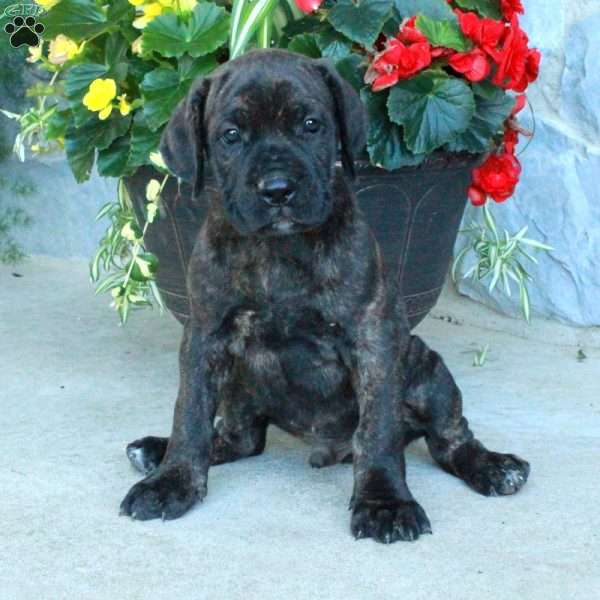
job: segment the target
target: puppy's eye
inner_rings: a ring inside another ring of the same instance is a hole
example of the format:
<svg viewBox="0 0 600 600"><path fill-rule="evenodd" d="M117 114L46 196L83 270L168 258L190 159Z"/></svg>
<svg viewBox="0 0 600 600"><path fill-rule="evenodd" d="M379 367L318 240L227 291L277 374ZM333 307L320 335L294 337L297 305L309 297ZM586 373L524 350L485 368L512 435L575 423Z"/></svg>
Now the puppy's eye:
<svg viewBox="0 0 600 600"><path fill-rule="evenodd" d="M227 144L235 144L241 141L241 137L240 133L237 129L233 128L225 131L222 137Z"/></svg>
<svg viewBox="0 0 600 600"><path fill-rule="evenodd" d="M311 133L315 133L320 130L321 124L315 119L311 118L304 120L304 130L307 132Z"/></svg>

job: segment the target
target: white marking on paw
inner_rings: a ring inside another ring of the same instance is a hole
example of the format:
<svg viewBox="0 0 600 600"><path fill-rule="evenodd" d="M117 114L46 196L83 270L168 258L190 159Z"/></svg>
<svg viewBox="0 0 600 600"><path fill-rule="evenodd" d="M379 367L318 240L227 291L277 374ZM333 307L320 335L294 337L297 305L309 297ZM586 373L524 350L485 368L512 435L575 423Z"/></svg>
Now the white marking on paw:
<svg viewBox="0 0 600 600"><path fill-rule="evenodd" d="M143 469L144 467L143 456L143 452L142 448L129 448L128 451L128 456L131 462L134 462L138 468Z"/></svg>

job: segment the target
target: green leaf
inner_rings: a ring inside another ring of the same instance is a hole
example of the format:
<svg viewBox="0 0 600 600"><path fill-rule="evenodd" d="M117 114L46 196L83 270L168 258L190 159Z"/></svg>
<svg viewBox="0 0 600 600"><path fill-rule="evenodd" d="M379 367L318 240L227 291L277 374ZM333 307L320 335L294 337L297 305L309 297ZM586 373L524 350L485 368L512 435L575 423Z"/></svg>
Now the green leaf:
<svg viewBox="0 0 600 600"><path fill-rule="evenodd" d="M78 127L88 120L93 113L86 108L83 104L83 98L87 91L92 81L98 78L104 78L107 74L107 66L94 63L87 63L78 65L68 70L65 81L65 94L72 110L75 123Z"/></svg>
<svg viewBox="0 0 600 600"><path fill-rule="evenodd" d="M128 167L138 167L146 164L150 164L149 156L151 152L155 151L158 147L162 131L159 129L154 131L149 128L144 115L141 111L137 111L135 115L131 133L131 142L130 155L128 161Z"/></svg>
<svg viewBox="0 0 600 600"><path fill-rule="evenodd" d="M125 134L129 128L131 121L131 116L123 117L119 115L118 111L114 111L110 118L104 121L100 121L96 114L92 114L87 122L78 127L71 125L65 135L65 148L68 161L77 181L81 182L88 179L94 162L94 154L95 148L102 150L109 147L115 139Z"/></svg>
<svg viewBox="0 0 600 600"><path fill-rule="evenodd" d="M45 27L44 38L51 39L61 33L77 41L99 34L106 30L109 24L105 13L94 0L61 0L42 18Z"/></svg>
<svg viewBox="0 0 600 600"><path fill-rule="evenodd" d="M459 79L441 75L439 72L426 71L410 80L402 81L392 88L387 102L390 119L397 124L404 126L404 139L409 149L418 154L430 152L448 142L467 129L475 110L474 96L468 84Z"/></svg>
<svg viewBox="0 0 600 600"><path fill-rule="evenodd" d="M148 127L144 114L138 110L135 114L130 132L126 135L116 139L106 148L98 152L98 172L105 177L120 177L130 173L138 167L150 163L149 157L151 152L157 149L160 140L161 130L153 131Z"/></svg>
<svg viewBox="0 0 600 600"><path fill-rule="evenodd" d="M369 126L367 142L367 149L372 163L389 170L397 169L403 166L416 166L424 160L425 154L415 155L406 147L402 137L402 129L398 125L391 123L388 117L386 104L387 98L387 92L373 92L366 87L361 92L361 98L367 110L369 118Z"/></svg>
<svg viewBox="0 0 600 600"><path fill-rule="evenodd" d="M199 2L187 19L169 13L161 15L152 20L144 29L142 41L145 51L155 51L163 56L170 57L178 57L186 53L194 57L204 56L214 51L224 44L228 40L230 16L225 9L209 2Z"/></svg>
<svg viewBox="0 0 600 600"><path fill-rule="evenodd" d="M475 11L484 17L488 17L494 19L500 19L502 16L498 0L455 0L455 4L461 8L470 11Z"/></svg>
<svg viewBox="0 0 600 600"><path fill-rule="evenodd" d="M306 33L298 35L292 38L288 45L287 49L292 52L313 58L317 58L321 57L321 52L316 40L315 34Z"/></svg>
<svg viewBox="0 0 600 600"><path fill-rule="evenodd" d="M46 123L45 131L47 139L53 140L64 137L68 124L71 119L71 112L68 110L59 111L57 110L51 115Z"/></svg>
<svg viewBox="0 0 600 600"><path fill-rule="evenodd" d="M179 76L181 80L193 80L198 76L207 74L216 68L217 62L214 56L208 56L194 59L188 56L184 56L179 60L178 69Z"/></svg>
<svg viewBox="0 0 600 600"><path fill-rule="evenodd" d="M186 94L195 76L212 71L216 65L216 61L212 55L192 62L190 66L187 61L182 61L179 71L166 68L158 68L145 75L142 81L141 88L144 100L144 115L150 129L155 130L165 123L170 117L177 104Z"/></svg>
<svg viewBox="0 0 600 600"><path fill-rule="evenodd" d="M351 52L352 44L348 39L331 29L326 29L316 35L316 42L320 50L322 56L330 59L335 62L350 56Z"/></svg>
<svg viewBox="0 0 600 600"><path fill-rule="evenodd" d="M123 34L124 21L129 24L135 19L135 7L127 0L113 0L108 4L107 15L107 20L112 24L119 25L119 28Z"/></svg>
<svg viewBox="0 0 600 600"><path fill-rule="evenodd" d="M402 18L407 18L416 15L423 15L432 19L451 20L456 20L456 17L452 11L446 0L394 0L394 6Z"/></svg>
<svg viewBox="0 0 600 600"><path fill-rule="evenodd" d="M142 82L141 87L144 99L144 115L148 124L151 129L155 130L168 120L177 104L187 93L191 80L185 80L185 85L180 81L179 74L173 69L159 68L152 71L145 76Z"/></svg>
<svg viewBox="0 0 600 600"><path fill-rule="evenodd" d="M85 140L78 133L80 131L73 126L67 130L65 137L65 150L68 162L71 169L77 182L80 183L89 179L94 162L95 156L95 148L87 144Z"/></svg>
<svg viewBox="0 0 600 600"><path fill-rule="evenodd" d="M364 84L364 76L366 69L366 64L364 64L363 59L360 55L352 53L351 55L336 62L335 66L340 75L349 83L353 86L356 91L360 91Z"/></svg>
<svg viewBox="0 0 600 600"><path fill-rule="evenodd" d="M514 106L515 100L499 88L493 86L493 94L489 95L487 87L475 85L473 89L475 93L476 110L466 131L457 135L446 147L450 152L459 152L464 151L472 153L480 153L488 150L493 139L500 131L504 122L509 116ZM478 90L483 90L486 96L479 95Z"/></svg>
<svg viewBox="0 0 600 600"><path fill-rule="evenodd" d="M416 21L416 26L427 38L432 45L438 47L451 48L460 52L466 52L472 48L472 44L463 34L456 20L434 20L421 14Z"/></svg>
<svg viewBox="0 0 600 600"><path fill-rule="evenodd" d="M483 81L478 83L474 83L472 87L474 92L476 95L487 99L490 99L496 96L498 90L498 86L494 85L488 81Z"/></svg>
<svg viewBox="0 0 600 600"><path fill-rule="evenodd" d="M391 17L383 24L382 31L387 37L394 37L398 34L402 21L398 16L393 9Z"/></svg>
<svg viewBox="0 0 600 600"><path fill-rule="evenodd" d="M384 24L390 16L392 5L392 0L337 0L328 15L328 20L335 29L345 35L353 41L369 47L375 42Z"/></svg>
<svg viewBox="0 0 600 600"><path fill-rule="evenodd" d="M285 38L290 39L298 35L309 33L317 33L322 31L324 24L320 19L313 14L309 14L304 16L300 19L288 21L282 31Z"/></svg>
<svg viewBox="0 0 600 600"><path fill-rule="evenodd" d="M127 53L129 46L128 41L119 33L113 33L107 37L105 48L105 63L109 66L113 66L118 64L127 60Z"/></svg>
<svg viewBox="0 0 600 600"><path fill-rule="evenodd" d="M119 177L126 173L130 150L130 140L129 136L122 136L114 141L109 147L98 152L97 164L98 172L101 176L110 177Z"/></svg>
<svg viewBox="0 0 600 600"><path fill-rule="evenodd" d="M150 253L140 253L136 258L131 271L131 279L139 282L143 282L153 278L158 266L158 260L156 256Z"/></svg>

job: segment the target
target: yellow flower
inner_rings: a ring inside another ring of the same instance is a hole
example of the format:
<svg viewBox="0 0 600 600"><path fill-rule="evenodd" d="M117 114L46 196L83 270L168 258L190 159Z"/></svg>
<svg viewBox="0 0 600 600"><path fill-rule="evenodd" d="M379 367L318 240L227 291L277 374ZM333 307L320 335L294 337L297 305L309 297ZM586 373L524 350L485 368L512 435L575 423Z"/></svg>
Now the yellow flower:
<svg viewBox="0 0 600 600"><path fill-rule="evenodd" d="M36 0L36 3L43 8L47 10L48 10L55 6L61 0Z"/></svg>
<svg viewBox="0 0 600 600"><path fill-rule="evenodd" d="M131 4L134 6L139 6L143 4L145 0L128 0L130 4Z"/></svg>
<svg viewBox="0 0 600 600"><path fill-rule="evenodd" d="M79 53L83 46L79 47L74 41L60 33L57 37L50 41L48 58L49 62L55 65L62 65L69 60L75 57Z"/></svg>
<svg viewBox="0 0 600 600"><path fill-rule="evenodd" d="M90 85L88 91L83 99L83 104L91 111L99 111L99 120L106 120L112 111L112 101L116 95L116 82L112 79L95 79Z"/></svg>
<svg viewBox="0 0 600 600"><path fill-rule="evenodd" d="M163 10L163 6L158 2L153 2L143 6L144 14L133 21L133 26L138 29L144 29L148 23L161 14Z"/></svg>
<svg viewBox="0 0 600 600"><path fill-rule="evenodd" d="M36 46L27 48L30 56L25 60L30 63L34 63L40 60L42 54L43 42L41 42Z"/></svg>
<svg viewBox="0 0 600 600"><path fill-rule="evenodd" d="M141 54L143 49L142 44L142 36L139 36L139 37L135 39L131 45L131 50L133 54L139 55Z"/></svg>
<svg viewBox="0 0 600 600"><path fill-rule="evenodd" d="M117 97L118 101L119 99L119 110L122 116L126 116L130 113L131 109L131 105L126 99L126 94L123 94Z"/></svg>
<svg viewBox="0 0 600 600"><path fill-rule="evenodd" d="M101 120L106 120L110 115L113 109L113 108L112 104L108 104L108 105L101 110L100 110L98 114L98 118Z"/></svg>
<svg viewBox="0 0 600 600"><path fill-rule="evenodd" d="M177 0L178 13L185 14L193 11L193 10L197 4L197 0Z"/></svg>
<svg viewBox="0 0 600 600"><path fill-rule="evenodd" d="M175 0L158 0L159 3L164 7L170 7L173 5L173 1Z"/></svg>

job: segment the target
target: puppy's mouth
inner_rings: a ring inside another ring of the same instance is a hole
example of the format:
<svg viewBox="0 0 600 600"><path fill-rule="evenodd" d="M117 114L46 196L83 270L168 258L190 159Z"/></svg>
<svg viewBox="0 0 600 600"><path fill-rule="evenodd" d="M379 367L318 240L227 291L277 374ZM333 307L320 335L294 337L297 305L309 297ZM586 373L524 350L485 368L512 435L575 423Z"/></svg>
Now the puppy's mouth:
<svg viewBox="0 0 600 600"><path fill-rule="evenodd" d="M271 212L271 217L270 221L260 228L258 233L266 235L286 235L310 229L310 225L299 220L292 215L293 211L290 207L285 206L278 208L273 208Z"/></svg>

